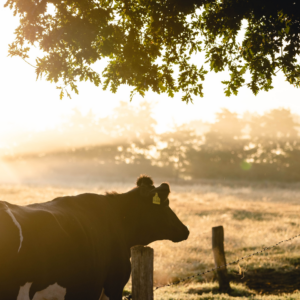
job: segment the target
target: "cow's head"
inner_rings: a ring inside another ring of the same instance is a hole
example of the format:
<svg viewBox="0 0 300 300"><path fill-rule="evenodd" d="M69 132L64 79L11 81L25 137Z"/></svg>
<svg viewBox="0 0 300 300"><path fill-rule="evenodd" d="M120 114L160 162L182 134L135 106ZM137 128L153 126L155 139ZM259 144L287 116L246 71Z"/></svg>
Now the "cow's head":
<svg viewBox="0 0 300 300"><path fill-rule="evenodd" d="M179 219L169 206L169 199L170 189L169 184L163 182L160 186L155 187L151 178L147 176L140 176L137 181L137 188L134 189L137 196L136 209L133 208L135 215L136 225L135 234L138 238L136 243L146 245L157 240L170 240L174 242L179 242L187 239L189 235L189 231L187 228Z"/></svg>

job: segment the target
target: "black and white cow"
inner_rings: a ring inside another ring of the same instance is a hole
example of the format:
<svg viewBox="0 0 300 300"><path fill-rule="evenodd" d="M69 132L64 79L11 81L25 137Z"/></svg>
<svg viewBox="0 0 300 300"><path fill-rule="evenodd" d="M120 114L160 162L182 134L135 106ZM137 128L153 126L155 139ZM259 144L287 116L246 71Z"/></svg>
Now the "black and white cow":
<svg viewBox="0 0 300 300"><path fill-rule="evenodd" d="M174 242L179 242L187 239L189 234L187 227L181 222L169 206L169 185L164 183L155 189L152 179L146 176L140 176L137 181L137 187L126 193L121 194L113 193L104 195L88 194L57 198L49 202L24 206L14 205L0 200L0 300L39 300L43 299L72 300L99 300L103 289L110 300L118 300L122 298L122 291L130 276L131 269L130 262L130 247L137 245L146 245L157 240L170 240Z"/></svg>

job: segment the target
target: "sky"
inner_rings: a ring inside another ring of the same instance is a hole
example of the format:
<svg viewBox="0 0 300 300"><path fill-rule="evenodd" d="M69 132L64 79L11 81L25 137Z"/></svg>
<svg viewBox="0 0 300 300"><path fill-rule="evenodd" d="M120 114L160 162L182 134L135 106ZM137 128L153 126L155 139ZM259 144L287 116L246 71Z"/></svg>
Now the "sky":
<svg viewBox="0 0 300 300"><path fill-rule="evenodd" d="M90 110L101 117L111 114L114 108L122 101L129 101L130 88L126 86L121 87L116 94L98 88L89 83L79 83L79 95L72 94L72 99L65 98L59 101L59 92L54 85L43 79L36 81L35 70L18 57L7 57L8 49L8 44L14 40L14 30L18 25L18 17L14 17L9 9L1 6L0 11L1 38L0 43L0 146L1 148L1 139L21 129L43 130L49 127L53 127L60 122L62 115L70 114L75 107L85 114ZM216 111L217 113L222 107L241 114L247 111L261 113L276 108L288 108L294 113L300 114L300 90L287 83L280 72L274 79L274 90L267 92L260 92L258 96L254 96L246 87L242 88L237 96L225 97L221 80L228 79L228 74L224 73L220 74L210 73L204 83L204 98L194 98L194 104L187 104L181 101L181 94L177 95L173 98L169 98L165 95L158 95L152 92L148 92L145 97L135 96L130 105L137 105L144 100L154 103L154 116L158 122L157 131L162 132L169 129L175 124L181 124L197 119L213 123ZM35 64L34 59L30 58L28 62Z"/></svg>

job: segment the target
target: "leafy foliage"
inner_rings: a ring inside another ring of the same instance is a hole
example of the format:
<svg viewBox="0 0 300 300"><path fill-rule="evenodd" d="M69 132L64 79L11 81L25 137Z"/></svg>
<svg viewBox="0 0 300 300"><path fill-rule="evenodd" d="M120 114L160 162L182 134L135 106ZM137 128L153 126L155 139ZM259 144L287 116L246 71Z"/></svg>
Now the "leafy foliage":
<svg viewBox="0 0 300 300"><path fill-rule="evenodd" d="M299 88L300 78L299 54L300 50L300 1L288 0L283 1L275 0L164 0L160 1L148 0L117 0L113 1L103 0L7 0L5 5L14 10L14 14L20 16L20 24L16 31L15 41L10 45L9 54L27 59L31 46L37 45L46 54L36 60L36 71L37 77L44 75L48 81L57 83L60 90L60 98L64 96L65 87L70 87L73 92L78 93L77 81L91 81L97 86L102 83L104 88L116 92L121 83L133 87L131 98L136 92L143 96L150 89L157 93L166 93L172 98L176 92L183 92L182 100L188 102L195 96L203 96L203 81L207 72L203 65L199 66L190 61L199 52L204 52L211 71L219 72L228 69L231 77L224 81L226 95L237 94L239 88L245 84L256 94L262 89L267 91L272 88L272 79L278 70L282 71L289 82ZM98 74L91 66L95 62L104 59L108 61L102 75ZM240 44L238 36L245 24L245 34L243 40ZM250 82L244 83L248 71L251 76Z"/></svg>

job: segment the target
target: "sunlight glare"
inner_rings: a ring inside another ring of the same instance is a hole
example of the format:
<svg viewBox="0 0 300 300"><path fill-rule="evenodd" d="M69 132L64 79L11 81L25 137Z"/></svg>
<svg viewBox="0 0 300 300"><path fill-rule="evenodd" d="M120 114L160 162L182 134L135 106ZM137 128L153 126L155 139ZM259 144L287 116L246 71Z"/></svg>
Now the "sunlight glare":
<svg viewBox="0 0 300 300"><path fill-rule="evenodd" d="M18 172L16 172L11 168L13 167L2 160L0 160L0 171L1 169L0 176L0 182L3 183L8 183L19 184L21 183L17 175Z"/></svg>
<svg viewBox="0 0 300 300"><path fill-rule="evenodd" d="M38 131L59 125L62 120L62 116L69 114L76 108L86 115L91 109L98 117L103 117L112 113L114 108L118 106L121 101L129 102L129 95L132 88L125 86L121 86L115 95L108 91L102 91L101 87L97 88L90 83L78 83L80 95L72 95L72 100L65 98L60 102L59 97L59 92L55 89L55 85L48 82L44 79L36 81L36 76L33 68L17 57L7 57L8 44L14 41L14 31L19 24L18 17L14 17L9 9L0 7L0 25L6 29L2 35L0 51L0 61L1 67L0 78L1 82L0 103L0 123L2 131L11 132L12 123L17 127ZM278 73L274 80L274 89L269 92L260 92L256 97L246 88L242 88L237 96L225 97L221 80L226 80L229 75L224 72L219 74L209 73L204 83L204 98L194 99L194 104L186 104L181 101L181 94L177 95L173 98L169 98L164 94L158 95L150 91L143 97L136 95L130 105L137 106L144 100L154 103L153 114L158 124L156 128L159 133L170 129L176 124L188 123L193 120L200 119L206 122L214 122L216 113L223 107L242 115L245 111L262 113L268 110L279 107L290 108L292 113L300 114L299 91L291 85L286 82L282 74ZM34 57L39 54L39 50L34 48L33 55L28 61L34 64ZM102 62L96 64L96 69L100 70L103 66ZM48 9L53 13L54 7L50 5ZM197 59L201 64L200 55Z"/></svg>

